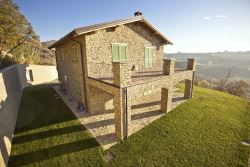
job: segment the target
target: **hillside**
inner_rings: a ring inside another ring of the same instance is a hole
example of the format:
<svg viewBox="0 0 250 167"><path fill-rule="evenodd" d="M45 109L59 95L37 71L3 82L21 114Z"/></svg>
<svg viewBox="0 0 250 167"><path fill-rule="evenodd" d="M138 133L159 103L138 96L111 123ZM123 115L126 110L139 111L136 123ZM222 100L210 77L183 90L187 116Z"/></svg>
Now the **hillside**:
<svg viewBox="0 0 250 167"><path fill-rule="evenodd" d="M224 93L203 88L195 87L193 99L182 104L169 113L144 128L124 141L112 147L105 152L100 147L95 140L81 124L77 122L75 117L61 99L57 99L55 92L51 87L45 86L36 86L25 88L18 117L17 126L14 137L9 166L19 166L23 165L38 166L145 166L219 166L247 166L250 151L250 147L241 144L242 141L250 142L250 102L244 99ZM114 159L107 163L103 157L108 152L113 155Z"/></svg>
<svg viewBox="0 0 250 167"><path fill-rule="evenodd" d="M48 46L50 46L53 42L54 44L55 40L51 40L49 41L41 42L40 53L40 64L45 64L46 66L46 64L50 65L54 65L56 64L55 60L55 56L53 52L53 50L52 52L49 48L48 50Z"/></svg>
<svg viewBox="0 0 250 167"><path fill-rule="evenodd" d="M226 52L206 53L181 53L165 54L165 57L174 57L178 60L179 59L186 59L190 57L198 58L197 59L199 64L200 64L197 68L197 72L205 77L205 79L218 79L225 78L225 75L226 77L230 68L231 70L231 79L233 80L237 80L242 79L249 83L250 85L250 51L244 52L230 52L224 51Z"/></svg>

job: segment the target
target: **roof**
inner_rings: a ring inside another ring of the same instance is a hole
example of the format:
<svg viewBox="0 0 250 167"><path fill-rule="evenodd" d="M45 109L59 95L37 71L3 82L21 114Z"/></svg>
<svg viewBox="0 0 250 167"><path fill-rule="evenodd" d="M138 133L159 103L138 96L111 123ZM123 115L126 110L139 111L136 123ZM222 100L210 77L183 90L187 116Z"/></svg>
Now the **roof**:
<svg viewBox="0 0 250 167"><path fill-rule="evenodd" d="M53 48L59 44L64 40L70 37L74 37L77 36L91 32L98 30L103 29L109 28L125 24L141 21L145 23L148 27L155 31L164 41L167 44L174 44L165 36L155 27L141 15L140 16L136 16L124 19L116 20L110 22L106 22L83 27L77 28L76 28L72 31L48 47L49 49Z"/></svg>

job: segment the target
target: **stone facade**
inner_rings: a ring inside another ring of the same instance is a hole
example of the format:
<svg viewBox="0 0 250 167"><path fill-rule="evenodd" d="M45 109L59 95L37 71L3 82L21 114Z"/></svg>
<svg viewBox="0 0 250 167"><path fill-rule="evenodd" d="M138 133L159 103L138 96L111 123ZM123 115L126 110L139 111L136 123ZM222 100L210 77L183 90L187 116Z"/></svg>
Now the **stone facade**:
<svg viewBox="0 0 250 167"><path fill-rule="evenodd" d="M117 137L122 140L132 133L130 128L131 122L132 107L133 101L146 97L148 92L157 91L161 100L161 107L160 109L163 113L171 110L173 87L181 81L186 80L185 97L191 99L192 91L192 85L193 75L195 68L195 60L189 58L187 70L179 72L175 72L175 63L174 59L166 60L163 61L163 53L164 43L160 37L142 22L136 22L132 23L120 25L114 27L97 30L75 37L71 37L61 44L57 46L57 61L59 78L69 94L71 94L77 101L81 101L89 113L104 112L115 112L115 127ZM112 43L122 43L127 45L127 61L113 62L112 57ZM152 67L145 68L144 48L152 45L155 49L155 53L153 57L153 63ZM72 61L72 46L77 46L77 62ZM75 88L75 82L80 83L81 92L77 94ZM159 72L155 75L149 76L142 75L151 72ZM133 73L131 67L135 67ZM141 75L134 76L138 73Z"/></svg>
<svg viewBox="0 0 250 167"><path fill-rule="evenodd" d="M166 59L165 61L164 59L163 70L163 74L166 75L173 75L174 74L175 60L176 59Z"/></svg>
<svg viewBox="0 0 250 167"><path fill-rule="evenodd" d="M128 24L124 25L121 25L115 28L111 32L107 29L99 30L92 34L86 35L86 47L88 72L88 76L95 77L112 77L112 43L122 43L127 44L127 51L128 61L133 65L137 66L138 71L162 71L163 58L163 54L164 44L159 37L155 34L141 22L137 22ZM153 67L145 68L144 65L144 50L145 46L153 46L156 48L155 51Z"/></svg>
<svg viewBox="0 0 250 167"><path fill-rule="evenodd" d="M114 62L113 65L113 81L114 85L121 87L126 87L131 84L131 75L130 64L127 62Z"/></svg>
<svg viewBox="0 0 250 167"><path fill-rule="evenodd" d="M56 48L56 59L58 72L58 76L59 80L63 85L66 90L76 101L80 101L81 102L86 106L85 102L85 98L84 93L85 95L84 87L82 69L82 65L80 64L84 61L81 60L81 49L80 44L72 40L67 40L66 42L60 45ZM72 47L76 47L76 58L74 61L73 57L73 54ZM74 40L78 40L83 43L84 39L84 35ZM80 94L76 89L78 83L80 86ZM84 51L86 49L82 48L83 52Z"/></svg>
<svg viewBox="0 0 250 167"><path fill-rule="evenodd" d="M96 93L91 93L88 83L85 85L88 96L87 102L85 102L85 95L81 63L83 63L85 67L84 71L86 81L88 77L113 77L112 53L111 48L113 43L124 43L128 44L128 49L127 51L129 66L135 65L139 71L162 71L163 65L163 52L164 44L160 38L156 35L146 26L141 22L129 23L131 24L121 25L111 30L107 29L99 30L92 33L85 34L75 38L69 39L56 47L57 62L59 79L63 84L68 93L72 95L74 99L83 103L86 108L88 102L88 111L93 113L100 111L100 108L95 101L97 97L95 94L99 94L103 99L104 103L100 106L106 106L104 110L110 110L112 107L110 99L111 98L107 96L100 90L95 90ZM154 46L155 48L153 67L145 68L144 65L144 50L145 46ZM77 62L72 61L72 46L77 46ZM81 88L81 93L76 93L75 86L76 88L76 82L80 82ZM79 43L74 41L79 41L83 47L81 49ZM81 60L81 51L83 55L83 60Z"/></svg>

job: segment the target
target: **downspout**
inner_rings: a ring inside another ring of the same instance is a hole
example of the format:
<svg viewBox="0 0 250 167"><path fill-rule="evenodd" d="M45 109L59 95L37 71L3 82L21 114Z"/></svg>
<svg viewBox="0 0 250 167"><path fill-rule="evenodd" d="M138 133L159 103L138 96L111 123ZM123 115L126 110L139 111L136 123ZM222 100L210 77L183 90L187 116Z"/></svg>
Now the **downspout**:
<svg viewBox="0 0 250 167"><path fill-rule="evenodd" d="M88 108L87 97L86 93L87 95L86 80L84 71L83 58L83 50L82 52L83 47L81 42L71 38L69 39L79 44L80 46L80 48L81 52L80 50L81 58L81 63L83 78L83 82L84 90L84 94L85 100L84 98L85 104L86 109L85 107L86 111Z"/></svg>

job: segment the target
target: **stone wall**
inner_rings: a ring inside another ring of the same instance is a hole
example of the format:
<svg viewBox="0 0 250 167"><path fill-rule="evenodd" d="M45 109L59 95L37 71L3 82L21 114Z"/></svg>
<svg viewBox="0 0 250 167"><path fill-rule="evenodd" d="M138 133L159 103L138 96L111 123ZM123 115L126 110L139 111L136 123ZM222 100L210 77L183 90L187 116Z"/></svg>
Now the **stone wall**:
<svg viewBox="0 0 250 167"><path fill-rule="evenodd" d="M110 98L102 91L98 89L91 93L92 88L86 83L84 90L83 76L81 64L81 60L86 68L84 70L86 81L88 76L93 77L113 77L112 66L112 50L111 52L112 43L124 43L128 44L127 54L130 65L136 65L139 71L161 71L163 62L163 49L164 45L160 38L150 29L141 22L137 22L119 26L115 28L104 29L93 32L74 38L67 40L56 48L57 62L59 79L65 87L68 93L74 97L77 100L82 101L86 107L85 100L85 88L87 92L86 93L89 112L96 112L100 110L99 104L94 101L98 98L103 96L105 103L100 105L103 106L112 102L108 102ZM144 68L144 50L145 46L156 46L153 67L148 68ZM77 48L77 54L78 62L72 62L72 47L74 44ZM81 95L77 94L75 90L75 83L80 81L81 89ZM80 49L80 44L74 41L75 40L79 41L82 45ZM81 58L81 50L83 55L83 61ZM108 109L112 108L109 104L107 108ZM67 79L67 84L65 81L65 76ZM99 97L95 96L99 93Z"/></svg>
<svg viewBox="0 0 250 167"><path fill-rule="evenodd" d="M57 62L58 74L59 81L62 83L66 90L76 101L81 101L85 106L85 94L84 87L82 70L81 59L81 49L80 44L76 42L71 40L69 40L64 43L58 46L56 49ZM72 46L76 46L76 51L77 61L73 61L73 57ZM80 83L80 93L79 95L76 91L76 84L77 84ZM84 37L85 36L81 36L76 39L83 43ZM83 52L85 47L83 47Z"/></svg>
<svg viewBox="0 0 250 167"><path fill-rule="evenodd" d="M23 65L14 65L0 70L0 150L1 148L0 157L0 166L2 167L7 166L10 153L11 149L12 136L14 132L17 117L18 113L19 105L23 88L27 86L32 85L47 83L56 82L57 78L57 74L56 67L54 66L29 65ZM32 73L33 77L29 76L29 74Z"/></svg>
<svg viewBox="0 0 250 167"><path fill-rule="evenodd" d="M98 88L91 86L89 86L89 97L92 97L88 100L90 100L91 110L92 113L99 112L105 113L106 112L110 112L114 107L113 102L114 96Z"/></svg>
<svg viewBox="0 0 250 167"><path fill-rule="evenodd" d="M86 36L86 49L88 69L88 75L92 77L112 77L112 47L111 43L123 43L128 44L127 49L128 62L132 65L136 65L138 67L138 71L162 71L162 67L163 51L164 44L162 43L160 38L150 29L145 26L143 22L136 22L128 24L124 25L121 25L111 30L107 29L99 30L93 33ZM144 68L144 50L145 46L154 46L156 47L154 60L153 67L148 68Z"/></svg>
<svg viewBox="0 0 250 167"><path fill-rule="evenodd" d="M151 29L147 28L143 23L130 23L132 24L121 25L115 28L99 30L95 32L86 35L84 43L86 48L85 53L87 60L87 68L86 72L88 76L93 77L113 77L112 57L112 53L111 49L112 47L111 43L124 43L128 44L127 51L129 66L136 65L139 71L161 71L163 64L163 51L164 45L159 37L154 34ZM95 93L88 92L88 96L90 100L89 109L90 112L96 112L101 110L100 106L106 106L105 110L113 108L113 105L107 105L111 104L110 97L104 92L99 89L95 89ZM145 46L156 46L153 67L148 68L144 68L144 50ZM99 97L105 98L102 100L103 104L97 104L96 101L98 96L95 94L99 94ZM89 90L91 88L86 88Z"/></svg>

